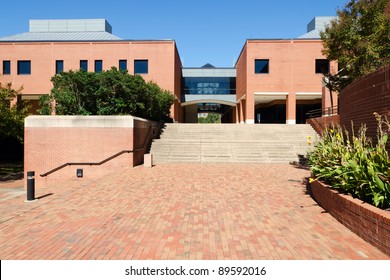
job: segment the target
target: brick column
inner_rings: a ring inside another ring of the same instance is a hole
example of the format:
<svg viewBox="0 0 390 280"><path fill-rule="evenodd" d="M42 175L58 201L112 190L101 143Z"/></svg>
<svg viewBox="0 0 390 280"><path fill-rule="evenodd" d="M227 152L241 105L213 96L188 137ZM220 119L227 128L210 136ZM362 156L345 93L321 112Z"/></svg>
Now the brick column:
<svg viewBox="0 0 390 280"><path fill-rule="evenodd" d="M253 93L251 94L247 94L247 97L245 101L245 124L254 124L255 122L254 118L255 116L255 108L254 95Z"/></svg>
<svg viewBox="0 0 390 280"><path fill-rule="evenodd" d="M244 101L245 100L241 99L239 105L240 106L239 109L239 122L240 124L244 124L245 123L244 118Z"/></svg>
<svg viewBox="0 0 390 280"><path fill-rule="evenodd" d="M287 95L286 104L286 124L296 124L296 93L291 93L291 92Z"/></svg>

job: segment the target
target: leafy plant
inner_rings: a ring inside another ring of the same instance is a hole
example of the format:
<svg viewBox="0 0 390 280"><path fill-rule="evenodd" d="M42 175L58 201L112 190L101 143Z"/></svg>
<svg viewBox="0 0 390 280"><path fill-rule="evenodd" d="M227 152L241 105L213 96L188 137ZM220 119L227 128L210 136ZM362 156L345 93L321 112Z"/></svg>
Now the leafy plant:
<svg viewBox="0 0 390 280"><path fill-rule="evenodd" d="M320 35L324 45L323 53L330 60L338 61L340 69L344 70L334 77L335 90L340 90L353 81L390 63L390 14L385 12L386 5L388 4L388 0L350 0L343 9L337 11L338 18L330 23Z"/></svg>
<svg viewBox="0 0 390 280"><path fill-rule="evenodd" d="M312 174L316 177L317 180L321 180L333 187L345 193L349 193L362 200L381 208L390 208L390 160L386 147L388 139L388 131L390 127L390 123L386 117L384 118L374 113L378 123L378 134L375 146L372 142L366 135L366 127L362 126L356 136L352 135L351 140L346 130L345 132L339 127L332 127L327 129L324 133L321 140L315 144L313 151L309 152L308 156Z"/></svg>
<svg viewBox="0 0 390 280"><path fill-rule="evenodd" d="M41 109L40 114L50 114L52 101L55 100L56 105L55 110L57 115L131 115L153 120L159 120L168 115L174 99L172 94L169 91L161 89L155 82L145 82L141 76L137 75L130 75L125 71L120 71L114 67L112 69L98 73L82 71L71 71L62 73L52 77L53 86L50 95L43 96L40 100Z"/></svg>
<svg viewBox="0 0 390 280"><path fill-rule="evenodd" d="M11 106L13 100L17 99L18 95L20 95L23 88L15 89L12 87L12 83L8 83L4 84L0 83L0 138L5 137L9 137L17 139L21 143L23 143L24 127L24 119L28 114L29 106L22 106L21 102L15 102L15 104Z"/></svg>

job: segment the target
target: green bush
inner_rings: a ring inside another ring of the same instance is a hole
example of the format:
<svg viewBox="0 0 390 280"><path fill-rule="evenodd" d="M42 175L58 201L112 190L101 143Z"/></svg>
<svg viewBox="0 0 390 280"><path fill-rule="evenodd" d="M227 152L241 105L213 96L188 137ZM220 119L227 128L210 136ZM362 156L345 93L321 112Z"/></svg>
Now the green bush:
<svg viewBox="0 0 390 280"><path fill-rule="evenodd" d="M53 87L50 94L42 96L40 100L41 114L50 114L52 101L55 100L56 105L55 110L57 115L130 115L158 121L169 115L171 106L174 100L173 96L169 91L161 89L155 82L146 82L140 75L129 75L126 71L122 71L113 67L112 69L98 73L82 71L75 71L63 72L52 77Z"/></svg>
<svg viewBox="0 0 390 280"><path fill-rule="evenodd" d="M390 129L390 124L388 120L374 113L378 123L378 127L377 144L373 145L371 140L366 135L366 127L362 126L359 131L357 136L353 135L351 140L346 130L345 132L339 127L333 127L326 130L322 136L321 140L316 143L313 151L308 153L309 162L312 174L318 179L343 192L349 194L375 206L383 209L390 208L390 162L388 152L386 148L388 137L387 131Z"/></svg>

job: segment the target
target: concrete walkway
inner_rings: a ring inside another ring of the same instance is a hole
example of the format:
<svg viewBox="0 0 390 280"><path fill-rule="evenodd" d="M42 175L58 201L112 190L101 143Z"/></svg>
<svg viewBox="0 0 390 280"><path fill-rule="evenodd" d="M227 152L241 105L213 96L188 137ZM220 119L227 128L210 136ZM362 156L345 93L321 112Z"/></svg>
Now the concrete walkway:
<svg viewBox="0 0 390 280"><path fill-rule="evenodd" d="M38 202L24 203L25 195L21 187L21 182L9 185L0 182L0 259L284 259L388 259L390 258L351 232L328 214L307 194L304 179L309 175L309 171L283 164L162 164L149 169L142 166L126 169L96 181L75 180L37 189Z"/></svg>

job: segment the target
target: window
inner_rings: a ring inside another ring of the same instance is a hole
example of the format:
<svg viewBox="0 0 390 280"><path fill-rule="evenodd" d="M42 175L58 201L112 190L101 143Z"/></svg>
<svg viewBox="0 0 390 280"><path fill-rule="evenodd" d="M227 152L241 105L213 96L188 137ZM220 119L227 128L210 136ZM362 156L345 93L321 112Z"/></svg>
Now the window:
<svg viewBox="0 0 390 280"><path fill-rule="evenodd" d="M10 75L11 71L11 62L9 61L3 61L3 75Z"/></svg>
<svg viewBox="0 0 390 280"><path fill-rule="evenodd" d="M134 63L134 74L148 74L148 60L135 60Z"/></svg>
<svg viewBox="0 0 390 280"><path fill-rule="evenodd" d="M63 72L64 68L64 61L62 60L56 60L56 74L60 74L59 73Z"/></svg>
<svg viewBox="0 0 390 280"><path fill-rule="evenodd" d="M17 64L17 74L20 75L30 75L31 73L31 61L24 60L22 61L18 61Z"/></svg>
<svg viewBox="0 0 390 280"><path fill-rule="evenodd" d="M84 71L88 71L88 61L86 60L80 60L80 69Z"/></svg>
<svg viewBox="0 0 390 280"><path fill-rule="evenodd" d="M184 87L183 89L185 94L236 94L236 77L183 77L182 83Z"/></svg>
<svg viewBox="0 0 390 280"><path fill-rule="evenodd" d="M127 70L127 60L119 60L119 70Z"/></svg>
<svg viewBox="0 0 390 280"><path fill-rule="evenodd" d="M99 73L103 71L103 60L95 60L95 73Z"/></svg>
<svg viewBox="0 0 390 280"><path fill-rule="evenodd" d="M269 72L269 59L255 59L255 74L268 74Z"/></svg>
<svg viewBox="0 0 390 280"><path fill-rule="evenodd" d="M316 59L315 64L315 73L318 74L328 74L329 72L329 60L325 59Z"/></svg>

